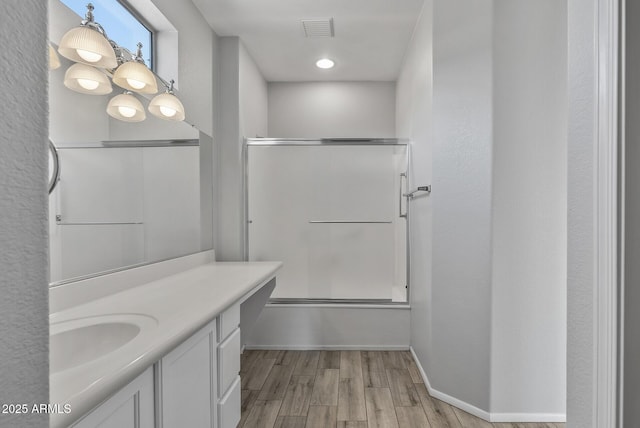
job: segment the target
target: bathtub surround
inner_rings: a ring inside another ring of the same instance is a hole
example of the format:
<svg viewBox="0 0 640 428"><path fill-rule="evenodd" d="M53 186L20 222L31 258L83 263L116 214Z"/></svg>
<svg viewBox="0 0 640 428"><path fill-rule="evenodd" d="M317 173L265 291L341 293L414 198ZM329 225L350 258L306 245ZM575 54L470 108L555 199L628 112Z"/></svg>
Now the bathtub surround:
<svg viewBox="0 0 640 428"><path fill-rule="evenodd" d="M2 247L0 258L0 312L2 319L0 330L2 341L0 348L0 403L27 403L29 407L36 403L47 403L49 398L48 377L48 285L47 192L47 54L47 3L35 0L9 0L0 3L0 14L3 18L0 27L0 41L4 49L13 53L0 59L0 73L3 77L3 101L0 107L0 199L0 240ZM41 427L47 426L49 418L45 413L11 414L0 413L0 426Z"/></svg>
<svg viewBox="0 0 640 428"><path fill-rule="evenodd" d="M432 197L412 202L412 345L425 371L433 393L474 414L496 421L563 421L565 410L565 326L566 178L566 42L566 4L554 1L539 2L488 0L478 2L427 0L398 84L398 135L414 139L412 182L433 182ZM431 269L422 267L432 261Z"/></svg>

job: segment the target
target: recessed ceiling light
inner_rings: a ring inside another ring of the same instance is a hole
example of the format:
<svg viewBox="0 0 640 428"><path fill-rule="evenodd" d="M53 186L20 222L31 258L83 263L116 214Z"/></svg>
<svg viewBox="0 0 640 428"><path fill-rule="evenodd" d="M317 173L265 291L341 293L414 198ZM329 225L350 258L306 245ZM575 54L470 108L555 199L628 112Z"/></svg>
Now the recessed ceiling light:
<svg viewBox="0 0 640 428"><path fill-rule="evenodd" d="M335 63L333 60L326 58L322 58L317 61L316 64L317 67L323 69L329 69L334 67Z"/></svg>

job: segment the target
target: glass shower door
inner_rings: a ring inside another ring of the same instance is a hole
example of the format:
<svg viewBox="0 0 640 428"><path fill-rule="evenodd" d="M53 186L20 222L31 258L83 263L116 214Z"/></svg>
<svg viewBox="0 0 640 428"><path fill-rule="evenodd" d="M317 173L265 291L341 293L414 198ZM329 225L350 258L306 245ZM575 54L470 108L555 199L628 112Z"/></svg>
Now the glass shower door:
<svg viewBox="0 0 640 428"><path fill-rule="evenodd" d="M284 264L272 297L276 299L311 300L406 301L406 222L399 212L402 173L406 170L406 145L349 145L321 144L289 145L282 142L274 145L248 145L247 153L248 199L248 260L282 260Z"/></svg>

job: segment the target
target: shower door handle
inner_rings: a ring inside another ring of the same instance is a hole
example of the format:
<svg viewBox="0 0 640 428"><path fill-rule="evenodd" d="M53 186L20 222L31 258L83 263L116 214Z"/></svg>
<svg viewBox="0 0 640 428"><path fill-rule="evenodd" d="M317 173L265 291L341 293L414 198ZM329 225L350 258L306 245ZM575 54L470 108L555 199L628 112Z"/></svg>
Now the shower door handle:
<svg viewBox="0 0 640 428"><path fill-rule="evenodd" d="M403 180L406 186L407 177L407 173L405 171L404 173L400 173L399 188L399 217L402 218L407 218L407 212L402 213L402 203L403 197L407 198L403 190Z"/></svg>

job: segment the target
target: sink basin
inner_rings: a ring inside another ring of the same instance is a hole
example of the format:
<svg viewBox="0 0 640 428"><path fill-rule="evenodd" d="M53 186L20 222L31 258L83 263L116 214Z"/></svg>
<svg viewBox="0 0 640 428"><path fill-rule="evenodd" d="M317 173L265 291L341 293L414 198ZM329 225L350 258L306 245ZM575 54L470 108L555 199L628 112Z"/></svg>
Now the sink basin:
<svg viewBox="0 0 640 428"><path fill-rule="evenodd" d="M66 370L89 363L107 355L125 346L137 337L143 329L156 324L155 319L143 315L131 314L120 314L97 317L90 317L70 320L50 325L50 371L54 373Z"/></svg>

